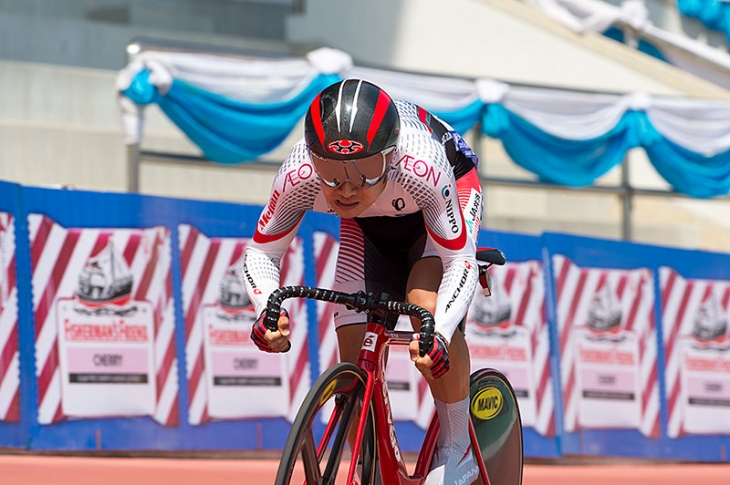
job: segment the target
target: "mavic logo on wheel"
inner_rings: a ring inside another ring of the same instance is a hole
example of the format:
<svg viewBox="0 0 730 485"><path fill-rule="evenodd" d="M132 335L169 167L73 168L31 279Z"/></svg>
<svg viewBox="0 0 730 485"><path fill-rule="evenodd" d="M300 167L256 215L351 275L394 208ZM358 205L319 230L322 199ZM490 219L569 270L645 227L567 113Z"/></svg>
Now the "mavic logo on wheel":
<svg viewBox="0 0 730 485"><path fill-rule="evenodd" d="M365 336L363 340L362 349L374 352L376 343L378 338L377 334L370 332L366 332Z"/></svg>
<svg viewBox="0 0 730 485"><path fill-rule="evenodd" d="M471 412L476 418L483 420L488 420L493 418L499 414L503 406L503 396L499 389L495 387L486 387L480 391L472 398L470 406Z"/></svg>

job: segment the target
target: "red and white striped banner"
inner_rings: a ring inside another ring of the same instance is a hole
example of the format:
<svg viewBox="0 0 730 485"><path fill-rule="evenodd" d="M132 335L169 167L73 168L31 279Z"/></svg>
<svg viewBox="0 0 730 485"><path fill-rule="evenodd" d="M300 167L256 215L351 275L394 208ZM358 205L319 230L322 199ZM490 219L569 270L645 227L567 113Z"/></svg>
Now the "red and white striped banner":
<svg viewBox="0 0 730 485"><path fill-rule="evenodd" d="M657 339L654 315L654 296L653 273L648 269L623 270L579 267L563 255L554 255L553 260L556 293L565 432L574 432L581 428L624 428L637 429L646 436L654 438L659 437L659 399L657 369Z"/></svg>
<svg viewBox="0 0 730 485"><path fill-rule="evenodd" d="M18 313L14 219L12 215L4 212L0 212L0 421L9 422L18 422L20 417L19 394L20 371L19 366Z"/></svg>
<svg viewBox="0 0 730 485"><path fill-rule="evenodd" d="M663 340L665 356L666 395L668 411L668 436L674 438L689 434L730 434L730 331L727 326L730 319L730 280L685 279L671 268L662 266L660 274Z"/></svg>
<svg viewBox="0 0 730 485"><path fill-rule="evenodd" d="M320 373L336 364L339 360L338 346L334 322L334 305L327 302L316 301L317 312L319 347L319 363ZM316 286L321 288L332 289L334 285L336 264L339 247L338 241L327 233L315 231L314 238L315 270Z"/></svg>
<svg viewBox="0 0 730 485"><path fill-rule="evenodd" d="M136 229L65 228L42 214L30 214L28 218L31 254L36 363L39 405L38 420L40 424L52 424L67 418L141 415L139 408L124 406L126 388L145 396L153 390L151 415L159 423L169 426L178 425L178 403L177 360L175 350L170 237L169 230L164 227ZM114 366L137 367L138 374L116 374ZM60 321L61 315L73 316L83 323ZM64 404L75 405L73 410L64 409ZM140 380L115 380L131 376ZM121 392L122 399L109 399ZM115 301L104 298L114 295Z"/></svg>
<svg viewBox="0 0 730 485"><path fill-rule="evenodd" d="M244 250L249 238L209 238L190 225L181 225L179 229L181 261L183 309L186 337L186 369L189 392L189 424L198 425L216 419L233 419L263 417L285 417L291 421L310 386L306 305L299 299L288 300L284 305L290 312L292 349L287 354L269 354L259 351L250 339L251 325L257 316L243 288L242 271ZM301 239L296 237L282 260L280 285L302 285L304 281L303 253Z"/></svg>
<svg viewBox="0 0 730 485"><path fill-rule="evenodd" d="M550 366L550 341L545 308L545 290L542 263L532 260L518 263L507 263L504 267L491 267L492 293L490 297L484 296L481 286L478 287L468 314L466 333L470 349L472 370L494 367L504 373L512 385L517 396L523 426L533 428L543 436L555 436L553 383Z"/></svg>

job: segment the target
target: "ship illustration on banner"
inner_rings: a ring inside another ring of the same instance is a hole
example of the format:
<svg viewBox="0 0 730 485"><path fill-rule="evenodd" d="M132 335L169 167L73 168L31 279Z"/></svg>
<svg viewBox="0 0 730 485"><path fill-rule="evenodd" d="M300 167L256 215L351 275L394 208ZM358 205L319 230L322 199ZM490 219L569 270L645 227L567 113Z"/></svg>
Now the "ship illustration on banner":
<svg viewBox="0 0 730 485"><path fill-rule="evenodd" d="M509 327L512 315L512 309L509 297L500 278L492 278L491 285L492 294L488 298L479 292L476 293L469 311L471 318L475 324L474 329L477 332L489 332Z"/></svg>
<svg viewBox="0 0 730 485"><path fill-rule="evenodd" d="M622 318L622 312L615 293L605 280L602 280L602 285L596 290L592 299L589 305L586 324L589 329L599 335L606 332L618 333L620 330L620 326Z"/></svg>
<svg viewBox="0 0 730 485"><path fill-rule="evenodd" d="M727 331L728 327L728 317L724 312L717 297L714 293L706 294L695 315L693 322L692 336L701 344L707 346L712 343L722 346L728 343Z"/></svg>
<svg viewBox="0 0 730 485"><path fill-rule="evenodd" d="M129 269L120 257L116 255L113 241L110 240L105 248L98 254L89 258L79 276L76 294L82 304L91 307L98 307L107 305L122 306L129 303L132 295L133 279Z"/></svg>
<svg viewBox="0 0 730 485"><path fill-rule="evenodd" d="M221 310L231 315L245 315L249 320L254 321L256 317L253 305L248 296L243 284L242 275L243 261L237 263L229 267L221 279L220 286L220 294L218 300Z"/></svg>

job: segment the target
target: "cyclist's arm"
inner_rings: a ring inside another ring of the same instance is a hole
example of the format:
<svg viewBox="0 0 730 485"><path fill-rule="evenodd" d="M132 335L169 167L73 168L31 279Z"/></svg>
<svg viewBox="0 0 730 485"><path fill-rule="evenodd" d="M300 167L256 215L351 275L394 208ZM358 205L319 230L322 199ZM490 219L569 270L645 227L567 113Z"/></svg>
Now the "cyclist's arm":
<svg viewBox="0 0 730 485"><path fill-rule="evenodd" d="M438 294L435 316L436 331L445 337L448 343L468 310L478 281L478 269L475 257L476 248L473 239L469 237L459 203L453 170L441 171L444 183L434 187L422 206L427 232L441 259L443 267L443 275Z"/></svg>
<svg viewBox="0 0 730 485"><path fill-rule="evenodd" d="M243 274L244 284L250 299L254 306L257 315L260 315L266 306L268 296L275 290L280 287L280 271L281 259L292 240L301 221L301 217L297 224L279 238L272 241L257 241L256 237L247 245L244 255Z"/></svg>
<svg viewBox="0 0 730 485"><path fill-rule="evenodd" d="M316 181L316 177L312 177L311 162L302 143L298 143L293 148L288 158L282 165L273 183L268 204L264 208L258 220L255 234L245 250L242 278L247 292L258 316L265 309L268 296L280 286L280 268L281 260L293 239L306 211L311 208L319 185Z"/></svg>

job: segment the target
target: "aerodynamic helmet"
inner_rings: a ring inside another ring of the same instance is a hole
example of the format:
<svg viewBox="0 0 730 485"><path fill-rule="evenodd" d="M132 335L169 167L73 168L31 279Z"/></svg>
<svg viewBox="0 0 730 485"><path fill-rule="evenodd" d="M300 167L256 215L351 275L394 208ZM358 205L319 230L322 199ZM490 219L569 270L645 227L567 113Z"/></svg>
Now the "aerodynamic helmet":
<svg viewBox="0 0 730 485"><path fill-rule="evenodd" d="M324 89L312 102L305 118L305 142L312 152L324 158L338 160L349 160L369 157L395 146L399 134L400 122L396 107L389 95L378 87L366 81L357 79L349 79L334 84Z"/></svg>

